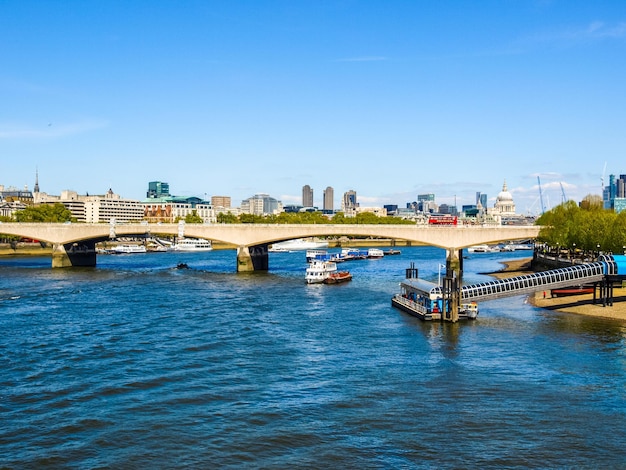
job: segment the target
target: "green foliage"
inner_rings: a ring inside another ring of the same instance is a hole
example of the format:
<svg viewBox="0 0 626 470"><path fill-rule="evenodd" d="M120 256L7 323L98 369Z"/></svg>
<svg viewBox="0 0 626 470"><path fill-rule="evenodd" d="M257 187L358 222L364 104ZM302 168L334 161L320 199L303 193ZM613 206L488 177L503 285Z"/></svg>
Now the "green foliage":
<svg viewBox="0 0 626 470"><path fill-rule="evenodd" d="M586 251L596 251L599 245L601 251L617 253L622 253L626 242L626 212L618 214L611 210L604 210L595 198L585 198L586 203L579 207L574 201L569 201L556 207L545 213L537 220L537 224L544 226L539 235L538 240L554 247L560 247L566 249L578 249Z"/></svg>
<svg viewBox="0 0 626 470"><path fill-rule="evenodd" d="M239 223L239 221L238 217L233 214L229 212L227 213L218 213L216 218L218 223L230 224Z"/></svg>
<svg viewBox="0 0 626 470"><path fill-rule="evenodd" d="M191 214L187 214L184 220L186 222L184 223L195 224L201 224L205 221L199 216L195 210L193 210Z"/></svg>
<svg viewBox="0 0 626 470"><path fill-rule="evenodd" d="M223 223L272 224L408 224L413 225L415 222L395 217L379 217L372 213L361 213L353 218L348 218L341 212L335 213L330 219L320 211L306 212L292 213L284 212L277 214L263 216L248 214L241 214L238 218L230 213L225 214L221 213L217 215L217 223Z"/></svg>
<svg viewBox="0 0 626 470"><path fill-rule="evenodd" d="M15 218L17 222L27 222L50 223L70 222L75 221L70 211L61 203L55 203L54 205L46 204L35 206L30 206L23 210L15 212Z"/></svg>

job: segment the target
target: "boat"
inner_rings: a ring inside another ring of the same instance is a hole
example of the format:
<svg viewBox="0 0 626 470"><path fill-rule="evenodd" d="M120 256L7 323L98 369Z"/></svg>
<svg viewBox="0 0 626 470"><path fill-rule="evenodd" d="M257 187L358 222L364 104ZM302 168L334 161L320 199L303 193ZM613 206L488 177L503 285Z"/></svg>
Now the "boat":
<svg viewBox="0 0 626 470"><path fill-rule="evenodd" d="M328 248L328 242L324 241L320 241L312 239L304 239L300 238L300 239L289 240L272 244L272 245L269 251L302 251L312 249L319 249Z"/></svg>
<svg viewBox="0 0 626 470"><path fill-rule="evenodd" d="M337 272L337 266L335 262L313 260L309 265L306 270L305 275L305 279L307 284L318 283L323 283L327 277L328 278L330 274Z"/></svg>
<svg viewBox="0 0 626 470"><path fill-rule="evenodd" d="M367 258L374 259L384 258L384 254L383 250L376 248L369 248L367 252Z"/></svg>
<svg viewBox="0 0 626 470"><path fill-rule="evenodd" d="M420 319L427 321L443 319L442 314L445 312L449 312L452 306L449 299L444 299L441 285L417 277L417 269L413 267L407 269L407 278L400 283L400 292L395 294L392 298L392 306ZM459 319L476 319L479 312L478 306L476 302L459 304L458 313Z"/></svg>
<svg viewBox="0 0 626 470"><path fill-rule="evenodd" d="M593 294L595 289L594 287L588 286L580 286L578 287L551 289L550 294L551 292L551 297L566 296L580 295L587 294Z"/></svg>
<svg viewBox="0 0 626 470"><path fill-rule="evenodd" d="M471 253L486 253L499 252L500 250L499 248L488 246L490 245L476 245L468 248L467 251Z"/></svg>
<svg viewBox="0 0 626 470"><path fill-rule="evenodd" d="M318 260L324 260L324 258L328 256L328 252L326 250L314 249L308 249L306 252L306 261L310 263L312 261L317 259Z"/></svg>
<svg viewBox="0 0 626 470"><path fill-rule="evenodd" d="M329 274L323 282L326 284L336 284L344 282L351 281L352 279L352 274L347 271L338 271Z"/></svg>
<svg viewBox="0 0 626 470"><path fill-rule="evenodd" d="M210 240L190 238L181 238L170 248L175 251L212 251L212 243Z"/></svg>
<svg viewBox="0 0 626 470"><path fill-rule="evenodd" d="M368 252L364 250L360 250L355 248L343 248L339 254L339 258L343 261L355 260L360 259L367 259Z"/></svg>
<svg viewBox="0 0 626 470"><path fill-rule="evenodd" d="M129 254L142 253L146 253L146 247L143 245L125 244L121 244L111 248L107 250L108 253L115 254Z"/></svg>
<svg viewBox="0 0 626 470"><path fill-rule="evenodd" d="M401 251L396 249L387 249L389 250L384 250L384 254L385 256L392 255L397 255L401 254Z"/></svg>

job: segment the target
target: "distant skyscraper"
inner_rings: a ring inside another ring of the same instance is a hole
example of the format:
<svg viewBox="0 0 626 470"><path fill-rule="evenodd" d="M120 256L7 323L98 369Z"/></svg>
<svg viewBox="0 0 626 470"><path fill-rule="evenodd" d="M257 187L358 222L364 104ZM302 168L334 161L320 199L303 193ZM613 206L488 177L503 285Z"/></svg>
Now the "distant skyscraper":
<svg viewBox="0 0 626 470"><path fill-rule="evenodd" d="M155 198L166 197L170 196L169 189L169 184L165 182L155 181L153 182L149 182L149 187L147 193L147 198Z"/></svg>
<svg viewBox="0 0 626 470"><path fill-rule="evenodd" d="M357 198L357 194L355 190L350 190L343 194L342 209L344 212L353 211L358 207Z"/></svg>
<svg viewBox="0 0 626 470"><path fill-rule="evenodd" d="M325 211L332 212L334 209L334 190L332 187L328 186L324 191L323 196L323 210Z"/></svg>
<svg viewBox="0 0 626 470"><path fill-rule="evenodd" d="M303 207L313 207L313 190L309 185L305 185L302 189L302 203Z"/></svg>
<svg viewBox="0 0 626 470"><path fill-rule="evenodd" d="M483 208L486 208L487 206L487 194L482 193L480 192L476 192L476 205L478 205L479 201Z"/></svg>

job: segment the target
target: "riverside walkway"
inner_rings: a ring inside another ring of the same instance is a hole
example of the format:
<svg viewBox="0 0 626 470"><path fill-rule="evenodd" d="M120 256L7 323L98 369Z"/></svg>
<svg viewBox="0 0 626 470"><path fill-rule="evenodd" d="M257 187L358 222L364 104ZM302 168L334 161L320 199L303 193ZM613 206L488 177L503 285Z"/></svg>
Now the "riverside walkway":
<svg viewBox="0 0 626 470"><path fill-rule="evenodd" d="M447 272L460 278L462 274L462 258L459 251L470 246L516 240L535 239L539 233L541 226L504 226L492 225L478 226L470 225L448 226L364 224L161 224L136 223L120 224L50 223L0 223L0 233L24 237L47 242L53 244L52 267L96 266L95 243L125 237L148 237L162 235L201 238L237 245L237 271L268 270L268 245L281 241L309 237L346 236L398 239L447 249Z"/></svg>

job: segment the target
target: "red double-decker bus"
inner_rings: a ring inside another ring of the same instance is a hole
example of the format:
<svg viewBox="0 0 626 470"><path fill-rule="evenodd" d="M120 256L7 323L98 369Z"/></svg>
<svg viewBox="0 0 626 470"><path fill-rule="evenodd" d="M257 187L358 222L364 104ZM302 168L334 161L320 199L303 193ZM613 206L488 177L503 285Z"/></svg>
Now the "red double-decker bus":
<svg viewBox="0 0 626 470"><path fill-rule="evenodd" d="M430 215L428 223L432 225L452 225L456 226L458 223L458 217L450 215L440 214L439 215L435 214L436 215Z"/></svg>

